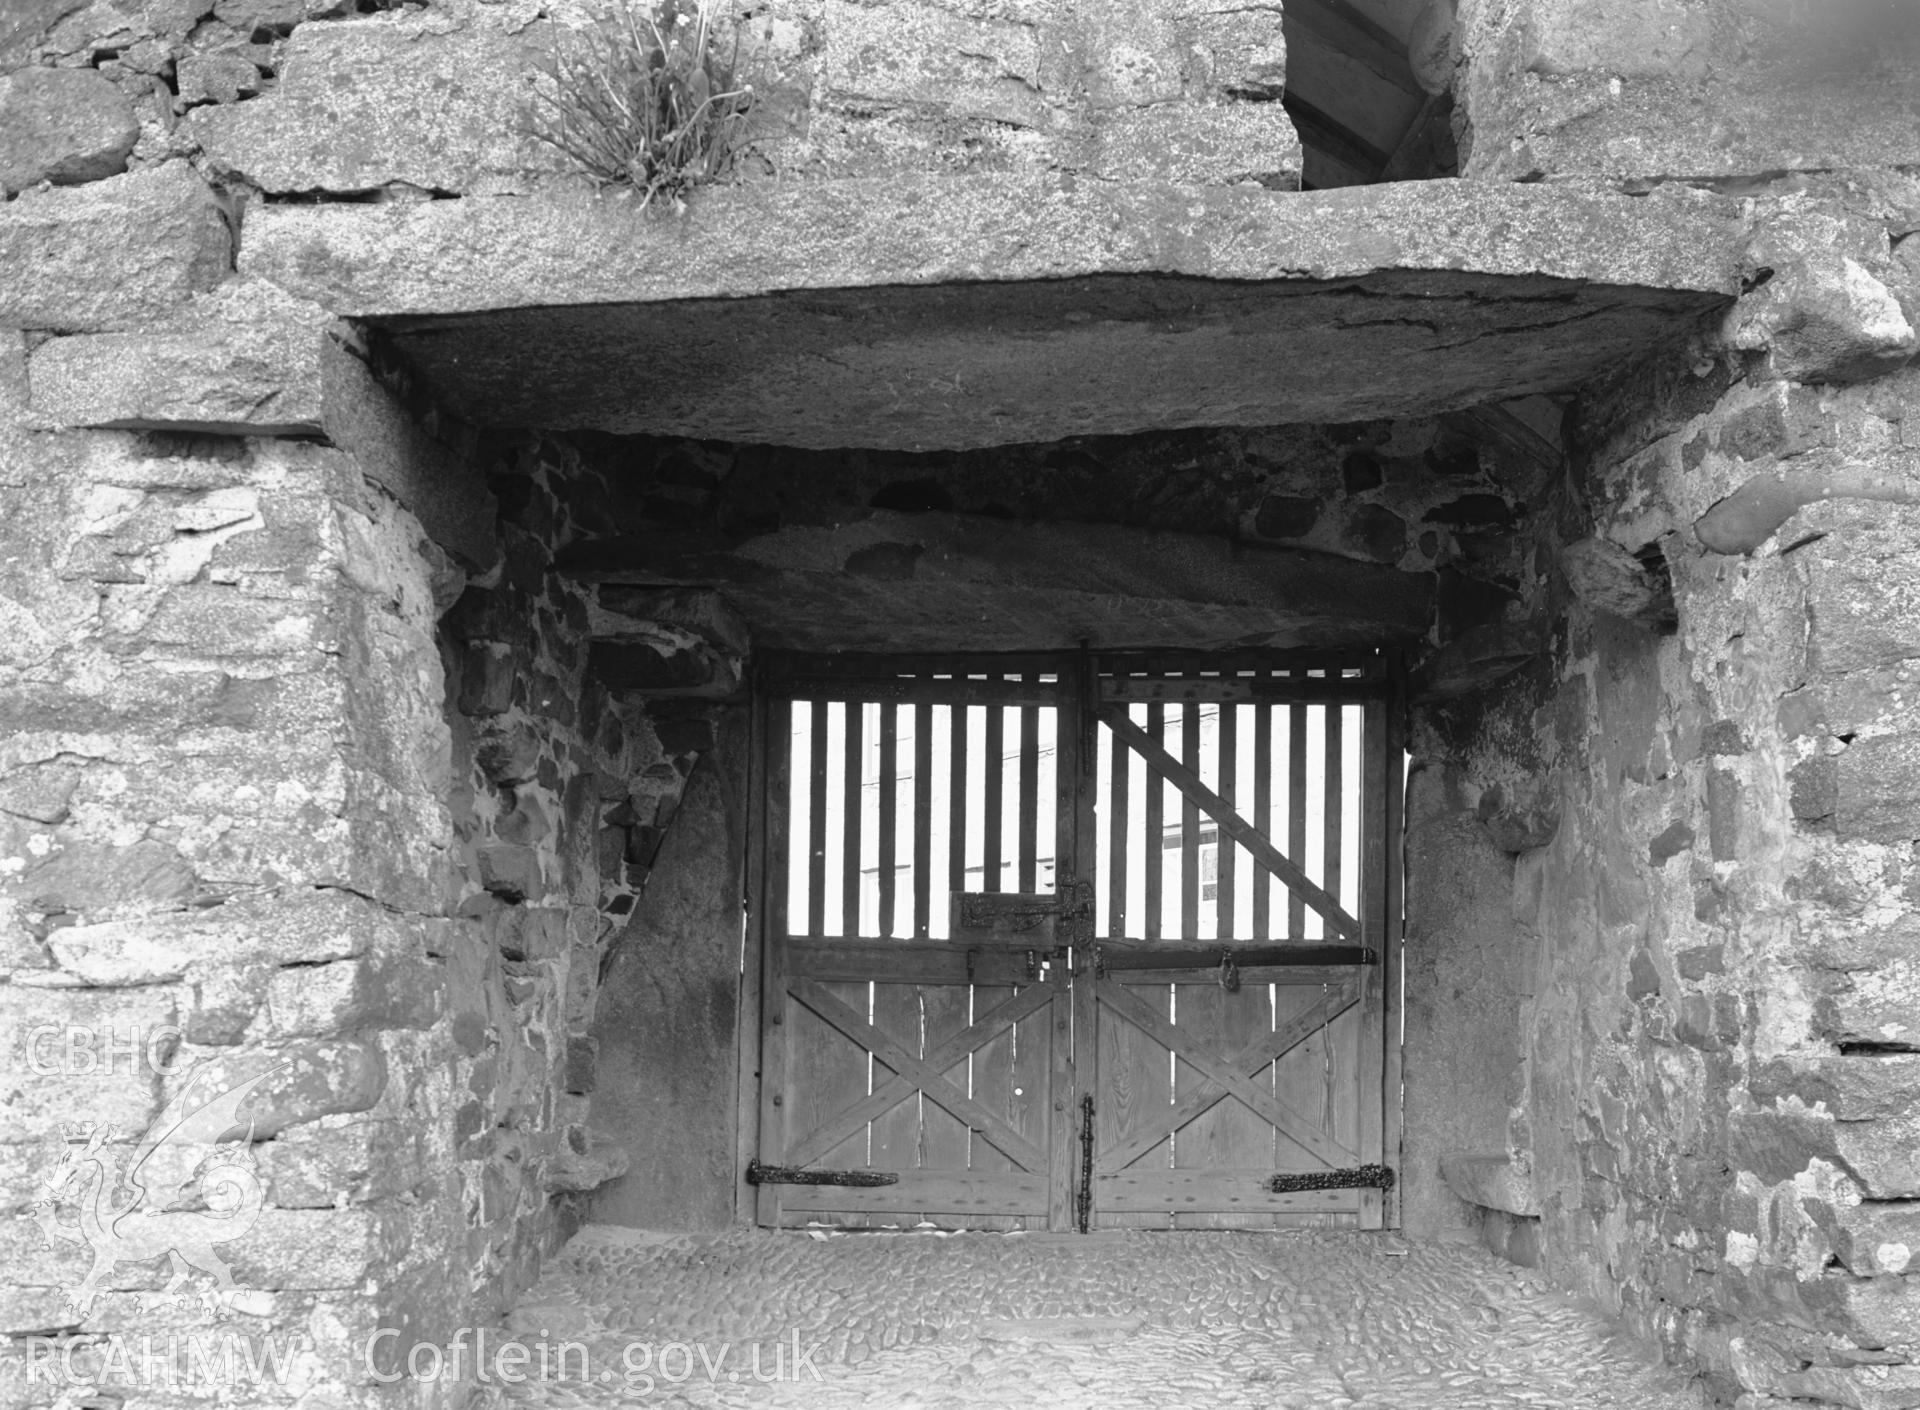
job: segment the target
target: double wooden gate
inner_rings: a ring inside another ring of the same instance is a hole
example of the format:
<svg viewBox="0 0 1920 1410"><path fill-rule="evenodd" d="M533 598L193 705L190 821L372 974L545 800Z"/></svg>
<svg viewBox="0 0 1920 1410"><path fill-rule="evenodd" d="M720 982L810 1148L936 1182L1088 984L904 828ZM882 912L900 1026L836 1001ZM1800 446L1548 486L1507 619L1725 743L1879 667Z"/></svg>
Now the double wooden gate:
<svg viewBox="0 0 1920 1410"><path fill-rule="evenodd" d="M755 866L759 952L758 1222L1053 1229L1259 1227L1302 1223L1372 1228L1395 1223L1391 1169L1398 1145L1398 739L1392 662L1382 653L1199 656L1078 654L969 658L775 657L765 665L756 708L761 766Z"/></svg>

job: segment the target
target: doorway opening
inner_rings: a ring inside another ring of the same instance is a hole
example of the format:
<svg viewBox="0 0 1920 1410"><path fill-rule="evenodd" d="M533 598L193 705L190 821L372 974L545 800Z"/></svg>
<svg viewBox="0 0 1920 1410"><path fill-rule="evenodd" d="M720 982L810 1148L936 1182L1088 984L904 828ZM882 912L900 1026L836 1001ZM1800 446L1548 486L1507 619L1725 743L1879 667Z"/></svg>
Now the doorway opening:
<svg viewBox="0 0 1920 1410"><path fill-rule="evenodd" d="M1398 663L1385 651L1220 653L1079 652L965 657L770 656L756 689L758 808L753 845L760 996L757 1047L756 1217L762 1225L935 1226L996 1229L1393 1227L1398 1121Z"/></svg>

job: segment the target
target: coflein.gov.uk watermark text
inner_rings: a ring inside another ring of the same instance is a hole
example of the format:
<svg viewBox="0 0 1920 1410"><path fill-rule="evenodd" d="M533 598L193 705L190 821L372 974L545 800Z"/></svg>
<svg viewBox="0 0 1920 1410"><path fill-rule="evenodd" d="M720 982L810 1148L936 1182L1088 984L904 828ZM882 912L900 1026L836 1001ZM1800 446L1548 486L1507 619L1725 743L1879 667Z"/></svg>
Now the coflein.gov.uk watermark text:
<svg viewBox="0 0 1920 1410"><path fill-rule="evenodd" d="M803 1346L797 1329L784 1339L745 1342L629 1342L620 1347L617 1365L608 1363L608 1348L602 1345L597 1359L585 1343L569 1340L528 1340L485 1329L462 1329L444 1346L420 1341L401 1351L399 1330L390 1328L374 1333L365 1346L365 1369L376 1382L462 1380L469 1376L482 1383L520 1384L531 1381L621 1384L629 1393L645 1395L662 1385L680 1385L699 1377L710 1383L768 1383L824 1379L816 1361L824 1346L819 1341Z"/></svg>
<svg viewBox="0 0 1920 1410"><path fill-rule="evenodd" d="M821 1343L802 1344L799 1335L749 1342L630 1342L593 1351L582 1341L520 1338L498 1329L461 1329L444 1345L428 1342L403 1343L398 1329L384 1328L367 1338L361 1347L360 1368L372 1383L459 1381L512 1385L534 1382L617 1384L629 1395L643 1395L698 1379L711 1383L821 1382ZM287 1384L292 1368L315 1349L313 1338L300 1334L279 1336L226 1333L143 1335L112 1333L102 1337L28 1337L19 1344L25 1356L14 1364L28 1385L187 1389Z"/></svg>

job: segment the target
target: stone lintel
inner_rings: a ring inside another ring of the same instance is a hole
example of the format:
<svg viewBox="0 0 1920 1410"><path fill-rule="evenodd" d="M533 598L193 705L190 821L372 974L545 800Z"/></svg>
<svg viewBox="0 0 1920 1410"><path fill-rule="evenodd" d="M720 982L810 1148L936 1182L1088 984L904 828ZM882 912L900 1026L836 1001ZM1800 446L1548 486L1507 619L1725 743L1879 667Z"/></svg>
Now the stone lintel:
<svg viewBox="0 0 1920 1410"><path fill-rule="evenodd" d="M1040 177L909 178L713 189L682 215L644 214L624 198L554 195L384 205L266 206L249 215L240 266L334 312L383 327L396 352L457 412L485 424L672 434L817 447L964 448L1183 426L1327 422L1419 415L1571 387L1696 326L1737 291L1732 206L1706 194L1675 190L1637 199L1567 189L1443 181L1308 193Z"/></svg>

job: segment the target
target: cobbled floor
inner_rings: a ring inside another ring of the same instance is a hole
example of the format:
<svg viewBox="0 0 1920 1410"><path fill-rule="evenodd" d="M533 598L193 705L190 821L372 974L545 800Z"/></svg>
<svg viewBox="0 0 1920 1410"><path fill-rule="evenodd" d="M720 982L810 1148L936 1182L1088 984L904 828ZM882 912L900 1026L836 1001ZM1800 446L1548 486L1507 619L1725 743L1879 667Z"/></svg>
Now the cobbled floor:
<svg viewBox="0 0 1920 1410"><path fill-rule="evenodd" d="M524 1381L487 1392L495 1404L564 1407L648 1406L849 1407L925 1410L994 1405L1048 1407L1258 1407L1262 1410L1490 1410L1507 1407L1629 1407L1633 1410L1696 1410L1707 1402L1609 1335L1607 1326L1529 1274L1464 1245L1410 1245L1390 1236L1359 1234L1138 1233L1089 1235L736 1233L664 1239L597 1227L581 1231L517 1308L506 1333L528 1348Z"/></svg>

